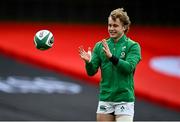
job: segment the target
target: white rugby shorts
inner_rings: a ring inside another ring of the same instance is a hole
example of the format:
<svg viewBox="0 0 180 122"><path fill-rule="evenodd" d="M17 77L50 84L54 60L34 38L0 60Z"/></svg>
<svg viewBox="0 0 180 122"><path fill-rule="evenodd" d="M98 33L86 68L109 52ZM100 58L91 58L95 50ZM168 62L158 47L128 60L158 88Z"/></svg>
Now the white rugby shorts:
<svg viewBox="0 0 180 122"><path fill-rule="evenodd" d="M133 118L134 114L134 102L111 102L99 101L97 111L96 113L102 114L106 114L121 115L125 115L132 116Z"/></svg>

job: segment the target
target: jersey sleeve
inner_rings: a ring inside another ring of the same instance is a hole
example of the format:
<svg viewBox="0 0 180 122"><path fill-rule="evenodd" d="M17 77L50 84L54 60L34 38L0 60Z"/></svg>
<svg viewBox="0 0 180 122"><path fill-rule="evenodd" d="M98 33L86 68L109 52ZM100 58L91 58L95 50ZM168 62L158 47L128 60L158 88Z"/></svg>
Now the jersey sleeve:
<svg viewBox="0 0 180 122"><path fill-rule="evenodd" d="M122 71L127 73L131 73L134 72L135 69L137 64L138 64L141 59L141 49L139 44L138 43L134 43L129 49L129 51L127 52L125 60L119 59L119 61L117 65L118 69Z"/></svg>
<svg viewBox="0 0 180 122"><path fill-rule="evenodd" d="M100 59L98 53L99 55L99 43L97 43L94 48L92 54L92 58L90 62L86 62L86 71L89 76L91 76L95 75L98 71L98 69L100 65Z"/></svg>

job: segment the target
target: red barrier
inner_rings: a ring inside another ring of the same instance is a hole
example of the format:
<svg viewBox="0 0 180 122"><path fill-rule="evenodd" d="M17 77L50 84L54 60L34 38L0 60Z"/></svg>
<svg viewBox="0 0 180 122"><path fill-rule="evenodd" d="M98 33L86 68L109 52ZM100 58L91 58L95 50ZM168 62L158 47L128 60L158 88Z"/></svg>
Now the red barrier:
<svg viewBox="0 0 180 122"><path fill-rule="evenodd" d="M84 62L79 58L78 51L78 46L83 45L86 49L90 46L93 47L96 42L104 38L108 37L107 29L106 25L85 25L75 24L67 25L69 24L47 23L0 23L0 32L1 36L0 43L0 52L15 58L16 59L25 61L31 64L37 65L42 67L56 71L60 73L80 79L96 85L99 83L100 77L100 73L92 77L88 77L85 71L84 66ZM132 26L128 34L128 36L135 40L139 42L142 48L142 61L138 65L135 75L135 88L137 96L139 96L151 101L152 101L180 110L180 77L159 71L155 70L149 65L151 61L154 57L169 56L173 56L178 58L180 54L180 48L177 47L180 45L180 36L178 35L180 32L180 28L176 27L161 27L139 26ZM44 51L37 50L34 45L33 40L34 35L37 31L42 29L48 29L53 33L55 40L53 47L51 49ZM171 63L167 66L171 67Z"/></svg>

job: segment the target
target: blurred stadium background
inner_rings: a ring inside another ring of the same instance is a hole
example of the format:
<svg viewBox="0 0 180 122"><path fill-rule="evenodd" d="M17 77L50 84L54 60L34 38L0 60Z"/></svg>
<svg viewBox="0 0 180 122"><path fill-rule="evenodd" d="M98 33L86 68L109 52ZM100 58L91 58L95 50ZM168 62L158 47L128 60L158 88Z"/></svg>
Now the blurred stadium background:
<svg viewBox="0 0 180 122"><path fill-rule="evenodd" d="M89 46L93 47L96 42L108 36L107 29L107 17L112 10L117 8L122 7L127 11L132 23L128 36L139 42L142 47L142 53L143 59L138 66L135 76L135 89L137 97L135 107L135 120L152 121L162 120L167 121L180 120L180 56L180 50L178 46L180 45L180 27L179 4L173 1L151 0L152 1L134 0L132 1L124 0L37 0L1 0L0 5L0 33L1 37L0 42L0 120L35 120L88 121L95 121L95 115L98 99L98 85L100 73L93 77L88 77L85 72L83 61L80 60L78 53L78 46L83 45L87 48ZM48 29L53 32L55 40L54 47L46 51L40 51L36 49L33 43L33 36L39 29Z"/></svg>

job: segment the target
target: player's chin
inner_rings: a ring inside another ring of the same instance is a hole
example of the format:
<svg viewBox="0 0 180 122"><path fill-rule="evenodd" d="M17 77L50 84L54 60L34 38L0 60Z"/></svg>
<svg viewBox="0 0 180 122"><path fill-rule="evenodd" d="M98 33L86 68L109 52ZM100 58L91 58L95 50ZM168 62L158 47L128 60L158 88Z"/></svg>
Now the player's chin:
<svg viewBox="0 0 180 122"><path fill-rule="evenodd" d="M110 34L111 39L112 38L116 38L118 36L115 34Z"/></svg>

